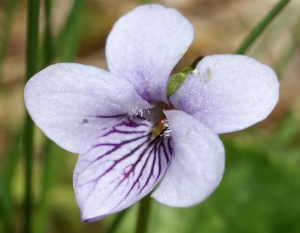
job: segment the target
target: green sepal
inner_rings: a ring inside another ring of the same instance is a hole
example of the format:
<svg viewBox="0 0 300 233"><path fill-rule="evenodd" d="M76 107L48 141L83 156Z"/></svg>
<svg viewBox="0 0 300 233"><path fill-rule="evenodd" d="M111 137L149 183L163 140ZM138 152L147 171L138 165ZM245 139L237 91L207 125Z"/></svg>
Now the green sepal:
<svg viewBox="0 0 300 233"><path fill-rule="evenodd" d="M171 75L168 81L167 87L166 89L168 98L176 92L182 84L187 77L193 70L193 68L191 67L185 67L178 73Z"/></svg>

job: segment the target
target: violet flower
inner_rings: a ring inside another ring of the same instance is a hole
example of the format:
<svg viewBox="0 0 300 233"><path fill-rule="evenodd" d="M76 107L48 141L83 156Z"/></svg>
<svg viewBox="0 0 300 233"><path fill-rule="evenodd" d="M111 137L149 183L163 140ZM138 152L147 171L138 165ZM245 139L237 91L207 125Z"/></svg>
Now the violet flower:
<svg viewBox="0 0 300 233"><path fill-rule="evenodd" d="M178 11L158 5L144 5L136 8L117 21L107 39L106 52L109 71L86 65L62 63L50 66L40 72L30 79L25 88L25 103L28 111L36 125L52 140L66 150L80 154L74 173L74 190L81 213L81 221L96 221L130 206L148 194L161 181L159 187L151 194L158 202L175 207L186 207L194 205L202 201L210 195L218 185L222 177L224 168L224 147L217 134L225 133L243 129L266 118L277 102L279 85L275 74L272 69L246 56L234 55L214 55L205 57L199 62L194 70L188 73L181 86L176 88L174 93L167 94L167 90L172 84L169 80L172 69L183 55L193 40L193 27Z"/></svg>

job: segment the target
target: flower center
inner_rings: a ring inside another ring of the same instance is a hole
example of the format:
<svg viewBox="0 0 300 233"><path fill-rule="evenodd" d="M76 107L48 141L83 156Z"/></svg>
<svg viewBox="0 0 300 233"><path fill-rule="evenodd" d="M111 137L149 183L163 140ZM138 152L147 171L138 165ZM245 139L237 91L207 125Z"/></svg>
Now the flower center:
<svg viewBox="0 0 300 233"><path fill-rule="evenodd" d="M152 127L152 133L151 140L153 140L158 137L169 137L170 135L171 129L169 127L168 120L166 118L165 114L162 114L162 116L159 122L156 126ZM163 109L175 109L165 104L164 104Z"/></svg>

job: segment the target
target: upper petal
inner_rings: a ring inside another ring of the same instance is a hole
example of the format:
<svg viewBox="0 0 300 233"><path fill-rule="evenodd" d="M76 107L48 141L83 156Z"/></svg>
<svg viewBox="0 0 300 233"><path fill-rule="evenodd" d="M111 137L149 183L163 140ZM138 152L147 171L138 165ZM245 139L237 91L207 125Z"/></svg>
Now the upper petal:
<svg viewBox="0 0 300 233"><path fill-rule="evenodd" d="M171 131L171 136L174 152L171 163L160 185L152 195L157 201L170 206L179 207L186 207L197 204L202 201L210 195L218 185L223 175L225 158L223 145L218 136L213 131L193 117L181 111L175 110L166 110L165 112Z"/></svg>
<svg viewBox="0 0 300 233"><path fill-rule="evenodd" d="M144 118L127 117L108 129L106 133L97 138L91 149L87 153L80 154L74 173L74 188L77 201L81 211L81 217L82 221L96 221L104 218L108 215L117 212L126 208L133 204L149 193L160 180L165 172L171 158L172 152L170 138L163 139L161 136L151 141L151 130L154 123Z"/></svg>
<svg viewBox="0 0 300 233"><path fill-rule="evenodd" d="M196 69L189 76L175 93L170 98L170 102L175 108L186 112L192 115L210 127L217 133L225 133L243 129L264 119L270 114L277 102L279 97L279 84L276 75L272 69L265 65L249 57L240 55L211 55L203 58L197 65Z"/></svg>
<svg viewBox="0 0 300 233"><path fill-rule="evenodd" d="M128 114L138 110L151 108L150 104L142 99L136 92L132 85L127 81L116 77L110 73L101 69L95 67L83 65L62 63L50 66L38 73L27 82L24 93L26 107L33 120L40 129L51 139L66 150L77 153L83 152L85 147L89 146L90 142L95 140L101 130L105 129Z"/></svg>
<svg viewBox="0 0 300 233"><path fill-rule="evenodd" d="M140 6L122 17L116 22L108 37L106 47L106 53L109 70L116 75L129 81L133 84L137 92L146 100L151 100L167 102L166 95L166 89L167 81L173 68L187 50L193 39L193 28L186 18L181 15L178 11L154 4Z"/></svg>

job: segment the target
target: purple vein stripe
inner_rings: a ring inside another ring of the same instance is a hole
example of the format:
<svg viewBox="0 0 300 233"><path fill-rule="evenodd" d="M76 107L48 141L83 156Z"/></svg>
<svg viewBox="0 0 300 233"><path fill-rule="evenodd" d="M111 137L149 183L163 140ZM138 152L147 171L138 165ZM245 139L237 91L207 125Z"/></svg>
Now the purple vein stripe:
<svg viewBox="0 0 300 233"><path fill-rule="evenodd" d="M87 153L80 155L74 174L74 186L77 191L76 195L78 203L82 205L97 205L115 212L129 206L149 193L160 180L164 174L171 160L173 151L171 137L158 137L152 140L151 137L151 130L153 125L149 120L138 117L127 117L118 122L103 135L99 137L93 147Z"/></svg>

